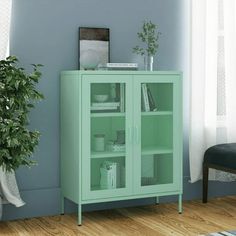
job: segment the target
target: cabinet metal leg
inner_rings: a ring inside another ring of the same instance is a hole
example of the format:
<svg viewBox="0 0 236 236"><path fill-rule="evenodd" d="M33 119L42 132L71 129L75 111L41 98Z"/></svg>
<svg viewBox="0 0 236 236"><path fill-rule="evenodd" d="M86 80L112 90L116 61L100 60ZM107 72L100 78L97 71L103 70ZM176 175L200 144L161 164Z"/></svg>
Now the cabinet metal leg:
<svg viewBox="0 0 236 236"><path fill-rule="evenodd" d="M159 197L156 197L156 203L158 206L159 202Z"/></svg>
<svg viewBox="0 0 236 236"><path fill-rule="evenodd" d="M61 215L64 215L64 196L61 196Z"/></svg>
<svg viewBox="0 0 236 236"><path fill-rule="evenodd" d="M182 214L182 194L179 194L178 203L178 210L179 214Z"/></svg>
<svg viewBox="0 0 236 236"><path fill-rule="evenodd" d="M81 226L82 224L82 205L80 204L78 204L78 226Z"/></svg>

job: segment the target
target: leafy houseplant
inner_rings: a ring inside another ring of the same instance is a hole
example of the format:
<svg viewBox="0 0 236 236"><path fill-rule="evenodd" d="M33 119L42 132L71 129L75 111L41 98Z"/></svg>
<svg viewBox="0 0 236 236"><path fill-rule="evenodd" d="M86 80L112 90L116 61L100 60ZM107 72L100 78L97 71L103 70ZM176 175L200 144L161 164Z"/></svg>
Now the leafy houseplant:
<svg viewBox="0 0 236 236"><path fill-rule="evenodd" d="M15 56L11 56L4 60L0 60L0 166L7 171L13 171L22 165L29 166L35 163L30 158L36 146L38 145L40 132L36 131L31 131L27 128L28 122L28 115L35 101L43 99L43 95L36 90L35 86L38 82L41 75L39 68L42 65L33 65L33 72L29 73L26 73L23 68L18 67L17 64L18 60Z"/></svg>
<svg viewBox="0 0 236 236"><path fill-rule="evenodd" d="M142 28L142 32L138 32L137 34L139 39L141 40L144 45L144 47L136 46L133 48L133 52L137 54L139 54L146 57L152 58L153 61L153 57L157 52L157 50L159 46L158 42L160 34L161 34L158 30L158 26L154 24L150 21L144 21ZM152 68L145 68L148 69L152 70Z"/></svg>

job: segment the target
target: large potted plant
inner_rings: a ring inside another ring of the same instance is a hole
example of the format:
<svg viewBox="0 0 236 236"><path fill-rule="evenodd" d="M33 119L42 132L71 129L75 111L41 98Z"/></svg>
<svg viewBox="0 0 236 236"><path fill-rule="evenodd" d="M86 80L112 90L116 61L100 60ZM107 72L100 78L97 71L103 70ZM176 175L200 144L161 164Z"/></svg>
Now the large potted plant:
<svg viewBox="0 0 236 236"><path fill-rule="evenodd" d="M33 70L31 73L27 73L24 69L19 67L17 64L18 61L16 57L11 56L4 60L0 60L0 167L2 167L4 171L14 171L20 166L30 166L35 163L31 158L36 146L38 145L40 133L37 131L30 131L28 125L28 115L30 111L34 106L34 102L43 98L43 96L35 87L41 77L40 66L42 65L33 65Z"/></svg>

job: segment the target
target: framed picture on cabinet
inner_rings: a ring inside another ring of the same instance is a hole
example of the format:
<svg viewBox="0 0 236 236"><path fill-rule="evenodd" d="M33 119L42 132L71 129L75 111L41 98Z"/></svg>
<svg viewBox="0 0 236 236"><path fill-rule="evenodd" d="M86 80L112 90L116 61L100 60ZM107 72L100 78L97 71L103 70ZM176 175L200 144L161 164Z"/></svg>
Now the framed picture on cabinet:
<svg viewBox="0 0 236 236"><path fill-rule="evenodd" d="M79 69L82 70L96 70L94 69L105 67L106 63L110 62L110 35L109 28L101 28L83 27L79 27Z"/></svg>

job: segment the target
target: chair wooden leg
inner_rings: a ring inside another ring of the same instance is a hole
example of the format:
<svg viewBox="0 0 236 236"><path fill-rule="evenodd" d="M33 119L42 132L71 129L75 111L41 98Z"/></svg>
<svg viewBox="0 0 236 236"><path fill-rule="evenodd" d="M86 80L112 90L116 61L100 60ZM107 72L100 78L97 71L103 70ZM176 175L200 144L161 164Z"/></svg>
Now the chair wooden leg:
<svg viewBox="0 0 236 236"><path fill-rule="evenodd" d="M202 201L203 203L207 203L208 193L208 181L209 167L205 164L203 164L203 197Z"/></svg>

